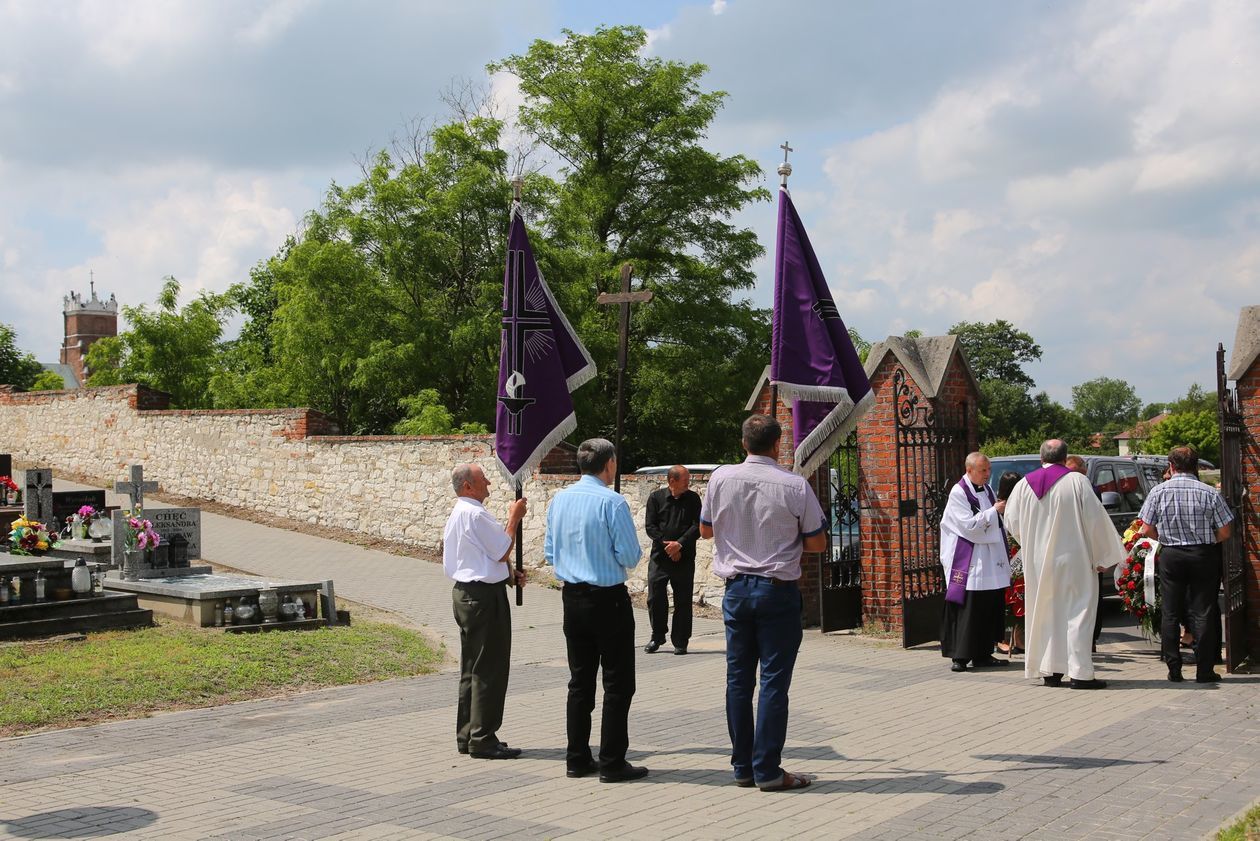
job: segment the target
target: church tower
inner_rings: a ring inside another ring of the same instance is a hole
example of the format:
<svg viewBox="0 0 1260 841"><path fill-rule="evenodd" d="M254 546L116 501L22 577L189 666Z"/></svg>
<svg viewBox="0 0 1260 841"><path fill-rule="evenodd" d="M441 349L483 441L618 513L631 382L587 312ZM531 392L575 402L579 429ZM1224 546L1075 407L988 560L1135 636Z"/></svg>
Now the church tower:
<svg viewBox="0 0 1260 841"><path fill-rule="evenodd" d="M118 303L112 293L106 302L97 298L93 278L90 282L91 290L89 298L85 298L73 291L64 298L64 338L59 361L72 369L80 384L85 384L88 374L85 363L88 349L99 338L116 336L118 331Z"/></svg>

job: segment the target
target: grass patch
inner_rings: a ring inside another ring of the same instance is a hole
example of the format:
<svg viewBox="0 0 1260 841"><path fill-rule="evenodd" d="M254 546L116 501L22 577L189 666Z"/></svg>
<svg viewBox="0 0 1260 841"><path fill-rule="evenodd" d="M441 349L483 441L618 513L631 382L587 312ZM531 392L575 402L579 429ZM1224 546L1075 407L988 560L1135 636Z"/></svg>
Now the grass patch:
<svg viewBox="0 0 1260 841"><path fill-rule="evenodd" d="M361 683L436 671L443 653L417 631L395 625L357 621L353 627L323 628L307 631L236 634L169 623L142 630L95 633L84 640L14 645L0 648L0 736L12 736L41 729L83 725L111 719L140 717L156 711L209 706L315 688Z"/></svg>
<svg viewBox="0 0 1260 841"><path fill-rule="evenodd" d="M1219 831L1216 837L1217 841L1260 841L1260 802L1251 808L1234 824Z"/></svg>

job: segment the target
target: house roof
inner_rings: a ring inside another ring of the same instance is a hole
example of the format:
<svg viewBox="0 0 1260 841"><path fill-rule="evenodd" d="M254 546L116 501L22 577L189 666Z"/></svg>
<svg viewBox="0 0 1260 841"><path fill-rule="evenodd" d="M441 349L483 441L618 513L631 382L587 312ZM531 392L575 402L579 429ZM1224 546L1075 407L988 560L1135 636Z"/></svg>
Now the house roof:
<svg viewBox="0 0 1260 841"><path fill-rule="evenodd" d="M1113 440L1122 441L1120 440L1143 439L1148 437L1150 429L1163 421L1169 416L1169 412L1162 412L1146 420L1138 422L1134 427L1130 429L1113 436Z"/></svg>
<svg viewBox="0 0 1260 841"><path fill-rule="evenodd" d="M868 377L872 375L888 354L892 354L914 381L926 398L933 399L937 396L943 383L952 357L957 352L963 364L964 371L978 392L978 383L962 351L959 338L954 335L912 338L890 336L872 346L865 365Z"/></svg>
<svg viewBox="0 0 1260 841"><path fill-rule="evenodd" d="M1260 355L1260 306L1246 306L1241 309L1232 353L1232 362L1228 374L1229 379L1236 380L1245 375Z"/></svg>
<svg viewBox="0 0 1260 841"><path fill-rule="evenodd" d="M40 363L44 370L51 371L61 376L64 382L64 387L68 390L77 389L81 387L77 374L72 366L60 363Z"/></svg>

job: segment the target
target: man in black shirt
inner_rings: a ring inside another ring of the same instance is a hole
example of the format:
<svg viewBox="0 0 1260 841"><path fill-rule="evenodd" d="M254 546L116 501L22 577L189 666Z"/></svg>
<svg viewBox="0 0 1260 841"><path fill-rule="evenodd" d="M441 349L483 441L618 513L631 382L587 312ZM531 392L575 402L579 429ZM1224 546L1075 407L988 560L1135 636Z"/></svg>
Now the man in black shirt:
<svg viewBox="0 0 1260 841"><path fill-rule="evenodd" d="M683 465L674 465L667 474L667 487L653 492L647 502L645 520L646 533L652 541L648 578L648 609L652 632L651 640L645 647L645 653L655 653L665 641L669 628L667 586L673 590L674 606L673 632L669 634L676 655L685 655L692 630L692 601L701 500L699 495L689 489L690 473Z"/></svg>

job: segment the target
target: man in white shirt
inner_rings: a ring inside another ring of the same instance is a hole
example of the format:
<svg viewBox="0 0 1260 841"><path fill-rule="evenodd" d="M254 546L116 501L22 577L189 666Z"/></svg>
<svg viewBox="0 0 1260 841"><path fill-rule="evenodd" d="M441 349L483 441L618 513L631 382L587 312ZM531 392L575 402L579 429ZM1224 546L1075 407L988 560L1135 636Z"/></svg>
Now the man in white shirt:
<svg viewBox="0 0 1260 841"><path fill-rule="evenodd" d="M994 644L1005 636L1005 592L1011 581L1007 542L1001 520L1005 502L996 500L988 481L991 474L990 460L981 452L968 454L965 463L966 475L951 488L941 522L941 561L946 575L947 589L942 618L941 641L942 656L952 659L951 671L966 672L968 662L977 667L1005 666L1006 662L993 657Z"/></svg>
<svg viewBox="0 0 1260 841"><path fill-rule="evenodd" d="M525 584L524 572L515 572L509 560L518 525L528 509L524 497L511 503L506 527L501 526L483 506L491 485L479 464L460 464L452 471L452 486L458 498L444 529L443 560L445 574L455 582L452 594L454 617L460 629L461 671L457 717L457 750L480 759L513 759L522 752L499 741L497 731L502 723L508 679L511 642L511 622L506 583Z"/></svg>

